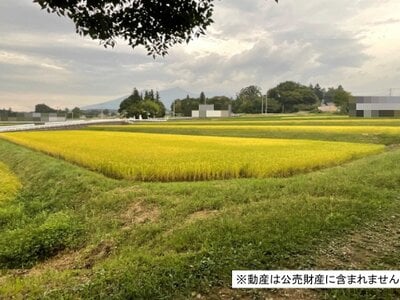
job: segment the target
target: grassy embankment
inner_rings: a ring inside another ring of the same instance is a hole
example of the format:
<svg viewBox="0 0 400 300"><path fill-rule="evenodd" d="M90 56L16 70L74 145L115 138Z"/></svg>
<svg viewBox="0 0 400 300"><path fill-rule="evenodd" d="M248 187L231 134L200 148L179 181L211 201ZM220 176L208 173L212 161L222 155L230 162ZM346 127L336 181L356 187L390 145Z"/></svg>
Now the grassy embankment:
<svg viewBox="0 0 400 300"><path fill-rule="evenodd" d="M20 183L17 177L12 174L9 169L6 165L0 162L0 203L4 202L14 197L20 187Z"/></svg>
<svg viewBox="0 0 400 300"><path fill-rule="evenodd" d="M0 203L2 214L0 242L0 266L3 270L0 279L0 295L6 297L28 295L33 298L105 298L135 299L186 298L193 294L218 295L218 290L230 284L230 270L235 269L303 269L318 268L327 256L319 251L330 245L332 240L344 238L355 230L362 231L365 225L375 223L378 227L388 219L392 223L397 222L400 214L400 169L395 167L400 159L400 150L394 150L361 159L341 166L286 178L247 179L201 182L143 183L112 179L31 150L0 140L0 158L20 179L22 186L16 196ZM360 261L360 268L398 268L400 259L398 251L391 251L370 261ZM399 298L397 290L344 291L330 291L343 298ZM255 298L264 291L254 291L249 294ZM325 291L315 293L320 297L326 296Z"/></svg>

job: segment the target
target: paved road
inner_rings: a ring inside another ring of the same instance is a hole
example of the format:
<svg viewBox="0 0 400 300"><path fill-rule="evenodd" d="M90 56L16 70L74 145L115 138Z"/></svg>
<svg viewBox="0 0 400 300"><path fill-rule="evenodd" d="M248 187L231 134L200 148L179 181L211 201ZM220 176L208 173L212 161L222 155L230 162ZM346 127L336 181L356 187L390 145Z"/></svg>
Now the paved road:
<svg viewBox="0 0 400 300"><path fill-rule="evenodd" d="M0 126L0 132L12 132L21 131L42 130L61 129L74 128L91 125L102 124L118 124L132 122L126 119L97 119L95 120L79 120L60 122L52 122L46 123L42 125L28 124L17 125L7 126Z"/></svg>

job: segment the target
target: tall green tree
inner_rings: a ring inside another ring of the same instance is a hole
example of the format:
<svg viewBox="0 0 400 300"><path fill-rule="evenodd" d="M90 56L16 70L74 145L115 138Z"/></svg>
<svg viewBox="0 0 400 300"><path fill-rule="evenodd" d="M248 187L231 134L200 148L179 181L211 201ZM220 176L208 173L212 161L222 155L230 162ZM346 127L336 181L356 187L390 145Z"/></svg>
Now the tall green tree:
<svg viewBox="0 0 400 300"><path fill-rule="evenodd" d="M350 92L346 91L340 84L337 88L332 87L328 88L328 89L325 94L325 102L330 103L334 103L338 108L341 113L346 114L348 113L349 109L349 103L352 96Z"/></svg>
<svg viewBox="0 0 400 300"><path fill-rule="evenodd" d="M171 105L171 107L170 108L173 114L173 116L177 116L182 115L182 100L180 99L175 99Z"/></svg>
<svg viewBox="0 0 400 300"><path fill-rule="evenodd" d="M263 98L262 92L260 87L253 85L246 87L241 89L232 105L233 112L238 113L251 113L249 114L261 113L261 102Z"/></svg>
<svg viewBox="0 0 400 300"><path fill-rule="evenodd" d="M207 99L207 103L210 104L214 104L214 109L217 110L228 110L229 106L232 105L232 99L229 98L225 96L215 96L211 98L209 98Z"/></svg>
<svg viewBox="0 0 400 300"><path fill-rule="evenodd" d="M204 104L204 98L201 97L197 98L192 98L188 96L184 99L176 99L171 105L171 111L175 111L176 115L181 116L191 116L193 110L198 110L200 104ZM233 101L229 98L224 96L215 96L207 99L207 104L214 104L214 110L227 110Z"/></svg>
<svg viewBox="0 0 400 300"><path fill-rule="evenodd" d="M325 94L325 102L328 103L333 103L334 101L334 96L336 92L336 88L332 87L329 87Z"/></svg>
<svg viewBox="0 0 400 300"><path fill-rule="evenodd" d="M325 95L325 91L326 92L324 88L320 88L322 87L317 83L314 87L312 84L309 86L310 88L315 94L318 98L320 102L322 102L324 98Z"/></svg>
<svg viewBox="0 0 400 300"><path fill-rule="evenodd" d="M141 103L142 115L145 119L146 118L148 117L153 118L159 115L161 109L159 105L156 102L149 99L146 99Z"/></svg>
<svg viewBox="0 0 400 300"><path fill-rule="evenodd" d="M156 100L154 96L154 91L152 90L149 91L145 90L142 96L138 90L135 87L131 95L120 103L120 107L118 111L120 114L126 117L130 117L139 118L140 116L144 118L151 117L163 117L165 114L165 106L160 100Z"/></svg>
<svg viewBox="0 0 400 300"><path fill-rule="evenodd" d="M201 104L206 104L206 97L203 91L200 93L200 98L199 99Z"/></svg>
<svg viewBox="0 0 400 300"><path fill-rule="evenodd" d="M78 119L77 118L79 119L81 117L82 113L81 109L78 107L76 107L72 109L72 116L70 116L74 119Z"/></svg>
<svg viewBox="0 0 400 300"><path fill-rule="evenodd" d="M281 105L278 101L273 98L268 98L267 96L267 107L266 112L269 113L280 113L282 109Z"/></svg>
<svg viewBox="0 0 400 300"><path fill-rule="evenodd" d="M339 85L334 94L333 99L334 104L338 107L340 112L344 114L348 114L349 110L349 103L352 96L350 95L352 94L344 90L344 88L340 85Z"/></svg>
<svg viewBox="0 0 400 300"><path fill-rule="evenodd" d="M267 97L274 100L278 102L281 108L281 113L289 113L296 112L300 110L312 110L316 108L319 103L319 99L311 88L292 81L287 81L280 84L274 88L269 90L267 94Z"/></svg>

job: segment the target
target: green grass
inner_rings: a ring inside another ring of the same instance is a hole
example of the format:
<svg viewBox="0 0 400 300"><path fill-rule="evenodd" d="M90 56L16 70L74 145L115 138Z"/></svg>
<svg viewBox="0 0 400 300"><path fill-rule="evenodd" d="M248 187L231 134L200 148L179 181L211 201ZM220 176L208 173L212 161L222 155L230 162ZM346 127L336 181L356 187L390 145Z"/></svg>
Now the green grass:
<svg viewBox="0 0 400 300"><path fill-rule="evenodd" d="M400 168L393 168L400 160L400 149L372 156L337 167L289 178L244 179L205 182L159 183L140 183L123 180L113 180L65 162L5 141L0 141L0 159L21 179L22 187L16 198L1 204L0 208L15 212L14 217L1 224L0 247L0 265L3 269L0 288L0 295L5 298L28 296L32 298L70 299L74 298L155 299L186 299L194 292L206 294L214 288L229 285L231 269L309 269L316 265L316 251L334 239L361 228L365 223L379 220L396 212L400 213L399 181ZM32 267L32 271L20 276L12 269ZM399 296L397 290L385 291L391 298ZM381 291L370 291L368 295L371 299ZM352 292L342 291L341 296L350 297Z"/></svg>
<svg viewBox="0 0 400 300"><path fill-rule="evenodd" d="M0 203L7 201L13 198L17 192L20 187L20 183L18 179L12 173L6 165L0 162Z"/></svg>
<svg viewBox="0 0 400 300"><path fill-rule="evenodd" d="M88 128L90 130L129 131L227 136L288 138L371 143L391 145L386 152L367 157L335 167L288 178L238 179L203 182L144 183L127 180L114 180L66 162L0 139L0 161L6 165L7 174L19 177L19 186L6 201L0 201L0 298L68 299L187 299L200 292L205 298L218 298L220 288L230 286L231 269L319 269L321 260L326 258L320 252L332 245L347 244L349 237L355 232L365 232L363 246L368 246L374 235L368 231L372 228L396 239L399 228L392 217L400 216L400 170L397 166L400 159L399 135L391 134L360 134L331 132L332 126L360 127L371 126L397 128L399 120L382 119L364 120L328 115L275 115L264 118L249 116L225 120L168 122L169 127L162 124ZM315 291L317 297L324 299L399 299L399 290L339 290ZM375 259L358 261L359 269L399 269L398 242L392 242L391 248L382 246L384 252L375 254ZM278 131L277 126L331 127L326 132ZM249 296L256 299L273 298L273 294L258 289L245 294L241 291L233 292L234 297ZM349 261L339 268L350 268Z"/></svg>

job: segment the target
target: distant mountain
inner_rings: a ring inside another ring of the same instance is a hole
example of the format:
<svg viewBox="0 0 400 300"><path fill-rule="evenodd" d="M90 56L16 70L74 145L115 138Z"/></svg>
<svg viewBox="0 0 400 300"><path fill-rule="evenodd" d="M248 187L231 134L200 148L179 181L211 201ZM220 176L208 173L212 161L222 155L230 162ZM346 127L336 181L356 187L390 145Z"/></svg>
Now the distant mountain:
<svg viewBox="0 0 400 300"><path fill-rule="evenodd" d="M106 109L113 110L118 110L121 102L129 96L124 96L122 97L101 103L89 105L87 106L81 107L82 110Z"/></svg>
<svg viewBox="0 0 400 300"><path fill-rule="evenodd" d="M199 97L199 95L186 91L180 88L173 88L159 91L160 96L161 100L164 104L167 110L169 110L173 101L179 99L186 98L187 94L191 97ZM118 110L121 102L130 95L127 95L122 97L112 100L101 103L89 105L87 106L81 107L82 110L101 109Z"/></svg>
<svg viewBox="0 0 400 300"><path fill-rule="evenodd" d="M198 95L191 92L189 92L178 87L177 88L173 88L160 91L159 92L161 100L164 104L167 110L170 110L172 104L174 100L186 98L187 94L190 97L199 97L200 93Z"/></svg>

